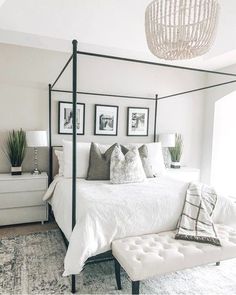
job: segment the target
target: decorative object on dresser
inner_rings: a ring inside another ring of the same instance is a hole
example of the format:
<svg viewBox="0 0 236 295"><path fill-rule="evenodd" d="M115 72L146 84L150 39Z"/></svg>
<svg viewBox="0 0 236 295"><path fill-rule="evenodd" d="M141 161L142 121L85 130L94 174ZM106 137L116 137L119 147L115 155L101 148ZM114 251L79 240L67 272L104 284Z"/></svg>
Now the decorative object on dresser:
<svg viewBox="0 0 236 295"><path fill-rule="evenodd" d="M47 132L45 131L27 131L26 134L27 147L34 147L34 169L32 172L33 175L38 175L41 173L38 169L38 152L37 148L40 147L46 147L47 145Z"/></svg>
<svg viewBox="0 0 236 295"><path fill-rule="evenodd" d="M217 0L209 0L205 1L193 0L154 0L147 6L145 16L145 26L147 43L150 50L157 57L168 60L190 59L204 54L209 51L215 38L218 19L219 4Z"/></svg>
<svg viewBox="0 0 236 295"><path fill-rule="evenodd" d="M170 147L168 148L170 153L171 159L171 168L176 168L174 169L180 168L180 160L182 155L183 149L183 142L182 135L176 133L175 136L175 145L174 147Z"/></svg>
<svg viewBox="0 0 236 295"><path fill-rule="evenodd" d="M128 107L127 122L127 136L148 136L149 118L149 108L133 107Z"/></svg>
<svg viewBox="0 0 236 295"><path fill-rule="evenodd" d="M48 179L47 174L43 172L42 174L34 176L29 173L24 173L18 176L12 176L8 174L0 174L0 226L5 225L25 223L34 222L43 222L48 220L48 207L46 203L42 200L46 190L48 186Z"/></svg>
<svg viewBox="0 0 236 295"><path fill-rule="evenodd" d="M187 167L180 167L182 168L178 169L167 168L165 173L167 176L178 180L190 182L198 182L200 179L200 169Z"/></svg>
<svg viewBox="0 0 236 295"><path fill-rule="evenodd" d="M72 134L72 118L73 114L72 109L72 104L71 102L59 101L58 106L58 133L61 134ZM77 134L80 135L84 135L85 123L85 104L83 103L77 103L77 116L76 114L77 120Z"/></svg>
<svg viewBox="0 0 236 295"><path fill-rule="evenodd" d="M159 142L161 142L163 150L163 152L165 167L168 168L169 166L169 152L168 148L173 147L175 147L175 134L171 133L161 133L163 134L159 134L158 137Z"/></svg>
<svg viewBox="0 0 236 295"><path fill-rule="evenodd" d="M94 135L98 135L117 136L118 130L118 116L119 108L118 106L110 105L102 105L96 104L95 107L95 118Z"/></svg>
<svg viewBox="0 0 236 295"><path fill-rule="evenodd" d="M22 163L24 159L25 155L26 147L26 136L25 132L21 129L19 130L14 130L9 132L9 135L7 141L5 153L11 164L11 174L14 175L21 175L22 171Z"/></svg>

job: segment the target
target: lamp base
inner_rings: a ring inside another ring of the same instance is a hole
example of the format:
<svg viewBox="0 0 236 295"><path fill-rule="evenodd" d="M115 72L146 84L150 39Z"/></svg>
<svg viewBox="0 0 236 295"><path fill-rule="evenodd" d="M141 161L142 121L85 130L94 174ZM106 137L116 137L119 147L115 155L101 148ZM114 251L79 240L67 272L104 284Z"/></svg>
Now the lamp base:
<svg viewBox="0 0 236 295"><path fill-rule="evenodd" d="M36 169L30 173L33 175L40 175L41 173L41 171L40 171Z"/></svg>
<svg viewBox="0 0 236 295"><path fill-rule="evenodd" d="M164 147L163 150L163 156L164 160L165 168L169 168L170 166L169 152L167 147Z"/></svg>
<svg viewBox="0 0 236 295"><path fill-rule="evenodd" d="M33 175L40 175L41 173L38 169L38 151L36 147L34 147L34 170L30 173Z"/></svg>

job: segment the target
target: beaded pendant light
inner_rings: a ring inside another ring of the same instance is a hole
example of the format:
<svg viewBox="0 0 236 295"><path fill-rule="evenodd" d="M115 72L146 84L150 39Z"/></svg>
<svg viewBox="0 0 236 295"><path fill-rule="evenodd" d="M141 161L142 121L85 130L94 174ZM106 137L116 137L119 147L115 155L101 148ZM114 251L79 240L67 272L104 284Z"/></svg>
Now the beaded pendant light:
<svg viewBox="0 0 236 295"><path fill-rule="evenodd" d="M147 6L145 16L145 26L147 43L150 50L157 57L168 60L190 59L204 54L209 50L214 40L218 19L219 5L217 0L155 0Z"/></svg>

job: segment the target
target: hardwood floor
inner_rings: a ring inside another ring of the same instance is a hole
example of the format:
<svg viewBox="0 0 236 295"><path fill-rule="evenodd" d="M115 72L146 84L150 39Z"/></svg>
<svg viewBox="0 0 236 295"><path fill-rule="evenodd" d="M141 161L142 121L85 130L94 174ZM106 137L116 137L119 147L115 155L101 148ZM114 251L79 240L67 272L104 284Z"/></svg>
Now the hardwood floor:
<svg viewBox="0 0 236 295"><path fill-rule="evenodd" d="M4 237L13 237L19 235L24 235L32 233L45 231L58 228L58 227L55 221L51 221L47 222L43 223L45 224L38 223L22 224L18 225L2 226L0 228L0 239Z"/></svg>

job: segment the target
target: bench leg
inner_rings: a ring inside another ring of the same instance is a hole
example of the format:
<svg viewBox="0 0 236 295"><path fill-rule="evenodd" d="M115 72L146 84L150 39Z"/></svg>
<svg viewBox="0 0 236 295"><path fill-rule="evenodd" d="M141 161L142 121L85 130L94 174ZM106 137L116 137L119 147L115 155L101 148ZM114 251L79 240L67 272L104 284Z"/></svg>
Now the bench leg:
<svg viewBox="0 0 236 295"><path fill-rule="evenodd" d="M75 275L72 275L71 278L71 293L74 294L76 293L76 279Z"/></svg>
<svg viewBox="0 0 236 295"><path fill-rule="evenodd" d="M220 262L216 262L216 266L220 266Z"/></svg>
<svg viewBox="0 0 236 295"><path fill-rule="evenodd" d="M132 281L132 294L139 294L139 291L140 281Z"/></svg>
<svg viewBox="0 0 236 295"><path fill-rule="evenodd" d="M120 270L120 266L119 262L115 259L114 258L115 266L115 274L117 286L118 290L121 290L122 286L121 288L121 281Z"/></svg>

